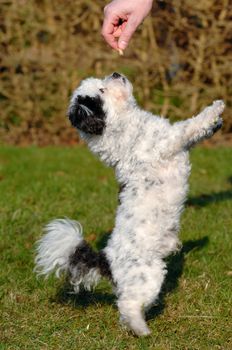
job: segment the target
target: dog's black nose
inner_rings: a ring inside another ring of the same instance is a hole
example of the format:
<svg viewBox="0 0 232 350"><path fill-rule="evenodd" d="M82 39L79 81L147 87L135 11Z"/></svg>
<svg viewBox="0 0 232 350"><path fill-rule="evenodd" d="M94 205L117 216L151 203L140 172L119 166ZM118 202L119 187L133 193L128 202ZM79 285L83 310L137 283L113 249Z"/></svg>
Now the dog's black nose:
<svg viewBox="0 0 232 350"><path fill-rule="evenodd" d="M121 76L119 73L115 72L112 74L112 77L116 79L116 78L120 78Z"/></svg>

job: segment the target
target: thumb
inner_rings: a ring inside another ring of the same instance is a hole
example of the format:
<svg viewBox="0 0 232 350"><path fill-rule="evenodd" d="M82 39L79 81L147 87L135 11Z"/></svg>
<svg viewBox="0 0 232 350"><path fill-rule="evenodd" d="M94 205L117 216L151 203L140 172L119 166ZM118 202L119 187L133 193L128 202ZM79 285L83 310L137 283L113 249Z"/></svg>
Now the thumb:
<svg viewBox="0 0 232 350"><path fill-rule="evenodd" d="M122 50L124 50L128 45L130 40L138 25L139 24L136 18L132 16L130 16L122 33L118 41L118 48Z"/></svg>

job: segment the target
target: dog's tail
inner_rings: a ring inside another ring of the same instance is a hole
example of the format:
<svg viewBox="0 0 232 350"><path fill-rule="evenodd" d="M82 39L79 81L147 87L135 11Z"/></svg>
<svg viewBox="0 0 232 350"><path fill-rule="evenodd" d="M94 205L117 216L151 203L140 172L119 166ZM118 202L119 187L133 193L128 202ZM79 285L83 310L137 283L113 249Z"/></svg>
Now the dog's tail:
<svg viewBox="0 0 232 350"><path fill-rule="evenodd" d="M76 293L78 292L81 285L86 289L89 290L97 284L101 276L105 276L111 279L111 274L109 264L105 255L104 251L95 252L83 238L82 231L82 227L79 222L67 219L57 219L48 224L45 228L45 235L37 243L37 255L35 259L36 268L35 269L38 275L48 275L54 272L58 279L62 273L69 274L71 284L72 284Z"/></svg>

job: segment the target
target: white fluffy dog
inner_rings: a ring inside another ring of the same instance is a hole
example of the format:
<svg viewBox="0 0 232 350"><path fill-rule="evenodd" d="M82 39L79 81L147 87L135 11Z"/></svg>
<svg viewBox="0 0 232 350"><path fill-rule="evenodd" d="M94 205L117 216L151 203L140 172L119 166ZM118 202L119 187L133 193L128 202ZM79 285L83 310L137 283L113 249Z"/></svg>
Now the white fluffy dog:
<svg viewBox="0 0 232 350"><path fill-rule="evenodd" d="M224 109L224 101L216 101L194 118L172 124L168 120L145 111L138 107L132 93L132 84L124 77L116 72L104 79L89 78L83 81L73 94L68 113L71 122L79 131L93 153L98 155L106 164L115 168L116 176L120 185L119 204L117 211L115 226L106 247L97 254L84 240L80 223L66 219L56 220L47 225L45 234L39 242L37 247L36 268L39 273L47 275L55 271L57 276L62 272L68 273L75 292L79 291L80 286L89 289L97 283L102 275L109 277L116 293L121 322L139 336L148 335L150 331L144 319L144 313L158 297L166 272L165 258L171 253L177 250L179 245L178 234L180 217L187 194L190 169L189 156L189 149L200 141L213 135L223 125L220 116Z"/></svg>

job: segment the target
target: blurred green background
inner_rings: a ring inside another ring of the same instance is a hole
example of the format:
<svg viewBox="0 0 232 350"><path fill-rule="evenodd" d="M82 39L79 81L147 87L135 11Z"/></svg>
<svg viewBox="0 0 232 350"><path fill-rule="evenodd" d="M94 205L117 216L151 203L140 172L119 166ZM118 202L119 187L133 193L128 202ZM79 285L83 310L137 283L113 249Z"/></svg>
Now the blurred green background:
<svg viewBox="0 0 232 350"><path fill-rule="evenodd" d="M103 9L107 2L102 0L97 1L91 0L54 1L46 0L21 0L7 1L2 0L0 8L0 137L1 143L5 143L25 145L72 144L78 141L76 133L70 126L65 116L70 95L81 79L90 75L101 77L116 70L126 74L133 83L136 97L142 106L156 113L171 117L172 120L189 117L214 100L222 97L227 102L227 109L224 115L225 124L222 134L213 139L219 142L230 142L232 130L231 106L232 80L232 6L231 1L206 0L197 2L188 0L155 1L151 15L137 31L123 57L112 51L103 40L100 33L103 19Z"/></svg>

